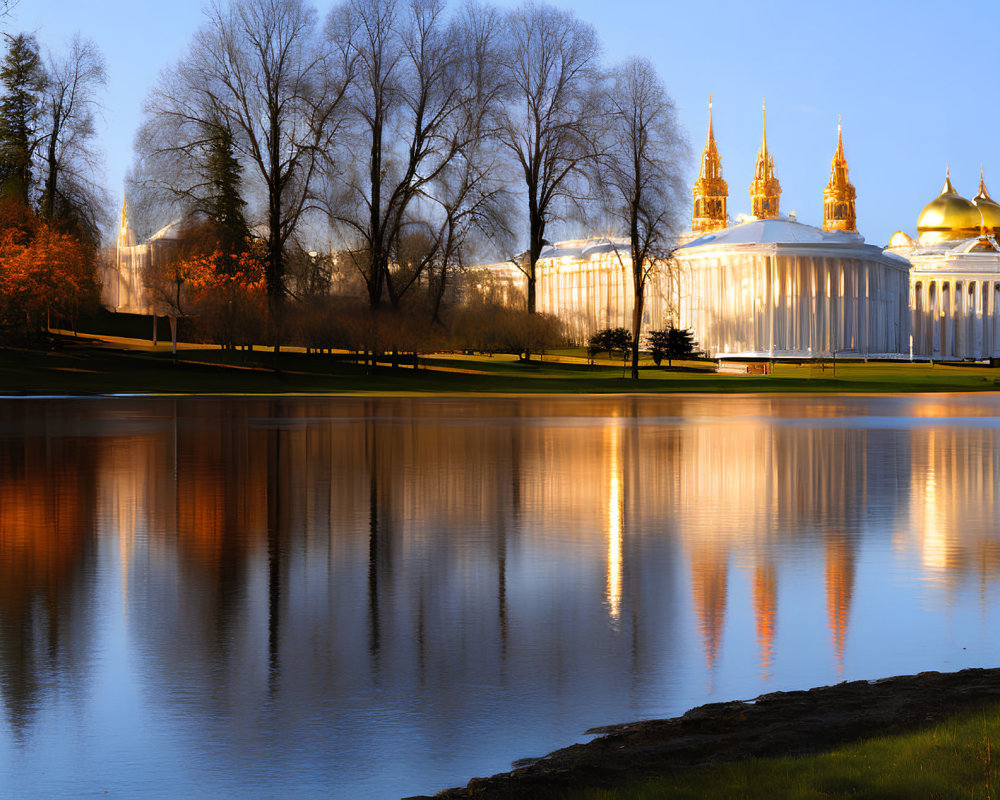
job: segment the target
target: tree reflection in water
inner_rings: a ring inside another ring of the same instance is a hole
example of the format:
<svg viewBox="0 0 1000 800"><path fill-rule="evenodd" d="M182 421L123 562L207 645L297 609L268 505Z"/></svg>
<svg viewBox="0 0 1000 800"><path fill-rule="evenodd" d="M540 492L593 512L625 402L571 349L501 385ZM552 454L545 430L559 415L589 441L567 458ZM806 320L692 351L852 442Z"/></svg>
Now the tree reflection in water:
<svg viewBox="0 0 1000 800"><path fill-rule="evenodd" d="M459 400L363 399L118 399L0 404L0 682L7 724L0 734L56 754L70 737L85 756L81 776L111 770L104 753L126 750L113 769L119 789L136 789L157 763L176 782L178 768L203 790L284 789L306 782L357 796L430 792L567 743L591 725L679 712L698 703L864 677L995 662L1000 649L975 623L996 599L1000 560L998 401L981 396L942 398L707 397ZM97 698L112 674L130 683L137 701L127 742ZM44 779L13 756L0 762L3 786L45 786ZM123 664L112 664L107 642L119 642ZM62 723L54 728L39 715L45 707Z"/></svg>

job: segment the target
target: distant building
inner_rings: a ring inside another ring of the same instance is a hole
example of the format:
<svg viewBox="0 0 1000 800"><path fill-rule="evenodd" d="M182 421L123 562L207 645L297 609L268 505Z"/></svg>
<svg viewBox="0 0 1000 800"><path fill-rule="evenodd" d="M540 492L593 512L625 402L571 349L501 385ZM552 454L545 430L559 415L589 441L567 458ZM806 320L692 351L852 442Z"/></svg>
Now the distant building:
<svg viewBox="0 0 1000 800"><path fill-rule="evenodd" d="M657 265L648 279L642 330L661 329L672 323L692 330L699 347L713 357L806 358L834 355L899 356L908 352L910 321L908 305L909 262L866 242L856 229L855 188L850 183L840 127L829 181L823 193L824 215L822 229L799 223L794 216L780 217L780 184L766 138L766 118L750 191L751 213L734 225L728 215L728 189L715 140L711 106L709 125L698 178L694 185L691 230L681 235L671 260ZM538 309L561 317L572 340L582 342L599 328L632 326L633 289L628 241L604 238L560 243L544 250L537 269Z"/></svg>
<svg viewBox="0 0 1000 800"><path fill-rule="evenodd" d="M926 205L918 218L916 241L901 230L892 235L886 252L905 258L913 265L910 271L910 304L912 308L913 351L916 356L947 360L975 360L1000 357L1000 207L989 195L981 174L978 194L971 201L963 197L954 189L946 170L946 180L939 196Z"/></svg>
<svg viewBox="0 0 1000 800"><path fill-rule="evenodd" d="M909 311L907 303L909 263L865 242L857 232L826 231L783 217L742 223L686 243L676 251L680 292L677 317L679 326L693 329L700 348L714 357L781 358L810 358L836 355L871 356L899 356L908 347Z"/></svg>
<svg viewBox="0 0 1000 800"><path fill-rule="evenodd" d="M102 304L110 310L123 313L146 314L153 313L153 301L148 290L146 278L148 268L168 257L177 244L179 229L179 223L172 223L159 230L143 243L138 244L129 218L127 200L122 205L120 225L114 255L103 267L100 277L102 285Z"/></svg>
<svg viewBox="0 0 1000 800"><path fill-rule="evenodd" d="M561 242L544 248L536 265L536 310L555 315L563 321L568 335L573 341L583 344L595 331L606 328L625 327L631 329L634 297L629 241L605 237ZM655 269L648 279L643 312L642 330L658 330L668 325L671 274L664 264L664 269Z"/></svg>
<svg viewBox="0 0 1000 800"><path fill-rule="evenodd" d="M850 182L839 124L837 147L831 165L831 177L824 191L823 229L799 223L793 215L779 216L780 186L766 140L766 116L750 194L753 214L734 226L718 214L699 214L699 208L725 209L725 198L707 176L722 176L710 115L708 139L702 158L701 174L695 186L692 228L706 231L700 237L686 241L675 252L678 291L677 320L680 327L690 328L702 349L714 357L805 358L835 355L898 356L908 348L909 317L907 304L909 263L866 242L856 229L855 189ZM708 201L698 195L703 190L716 192Z"/></svg>

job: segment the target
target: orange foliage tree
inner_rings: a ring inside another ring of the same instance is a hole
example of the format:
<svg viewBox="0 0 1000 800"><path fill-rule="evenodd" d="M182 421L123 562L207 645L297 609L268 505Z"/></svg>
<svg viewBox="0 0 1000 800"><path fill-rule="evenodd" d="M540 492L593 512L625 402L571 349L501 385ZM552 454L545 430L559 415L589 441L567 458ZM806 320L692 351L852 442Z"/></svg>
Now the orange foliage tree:
<svg viewBox="0 0 1000 800"><path fill-rule="evenodd" d="M28 224L4 228L0 233L0 317L7 327L24 326L25 335L29 337L40 328L43 320L54 314L74 323L81 311L96 303L97 288L93 250L75 236L61 231L46 222L31 219Z"/></svg>
<svg viewBox="0 0 1000 800"><path fill-rule="evenodd" d="M229 255L218 249L207 255L197 255L186 260L184 265L190 286L190 297L194 307L199 330L208 340L229 348L239 345L251 345L256 341L262 341L265 334L264 326L268 313L265 269L266 249L262 242L256 240L249 243L247 248L237 254Z"/></svg>

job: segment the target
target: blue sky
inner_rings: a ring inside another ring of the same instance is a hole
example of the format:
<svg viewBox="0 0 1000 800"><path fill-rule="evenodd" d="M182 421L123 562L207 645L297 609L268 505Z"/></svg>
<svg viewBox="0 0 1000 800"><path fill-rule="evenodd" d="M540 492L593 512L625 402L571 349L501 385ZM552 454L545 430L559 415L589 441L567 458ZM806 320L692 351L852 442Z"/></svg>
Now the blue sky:
<svg viewBox="0 0 1000 800"><path fill-rule="evenodd" d="M728 2L643 2L639 0L554 0L553 5L571 9L598 29L608 62L636 54L652 59L674 99L693 150L686 183L693 183L707 125L707 97L713 92L716 136L730 193L730 214L749 211L748 188L760 139L760 103L767 98L768 141L782 186L781 213L796 210L800 221L819 225L822 218L822 196L835 146L838 114L843 116L844 145L856 189L859 231L872 243L884 244L897 228L914 233L919 210L939 193L947 164L957 190L969 198L976 193L981 162L989 189L1000 199L1000 109L995 98L996 51L1000 36L1000 3L976 0L956 6L938 2ZM141 0L20 0L6 29L34 31L43 47L59 48L75 31L95 40L108 58L110 77L101 142L106 154L107 186L118 201L143 103L160 70L177 60L202 20L202 0L181 0L157 4ZM321 2L316 5L323 16L333 3Z"/></svg>

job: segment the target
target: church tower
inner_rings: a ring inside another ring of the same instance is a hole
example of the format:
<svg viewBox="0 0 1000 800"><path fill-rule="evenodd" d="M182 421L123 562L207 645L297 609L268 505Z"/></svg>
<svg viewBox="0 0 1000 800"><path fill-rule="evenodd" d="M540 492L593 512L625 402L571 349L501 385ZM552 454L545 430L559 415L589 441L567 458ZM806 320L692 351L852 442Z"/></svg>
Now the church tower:
<svg viewBox="0 0 1000 800"><path fill-rule="evenodd" d="M127 202L127 197L123 197L120 225L117 242L117 247L119 252L124 248L135 246L135 236L130 224Z"/></svg>
<svg viewBox="0 0 1000 800"><path fill-rule="evenodd" d="M766 109L762 103L763 121L763 137L755 168L755 176L750 188L752 209L751 214L758 219L764 219L777 218L779 214L779 199L781 191L780 184L774 173L774 162L767 149L766 136Z"/></svg>
<svg viewBox="0 0 1000 800"><path fill-rule="evenodd" d="M838 120L838 143L836 152L832 161L830 181L824 190L824 214L823 229L827 231L845 231L856 232L855 187L849 182L847 162L844 155L840 122Z"/></svg>
<svg viewBox="0 0 1000 800"><path fill-rule="evenodd" d="M693 206L692 231L698 235L724 229L727 224L727 209L728 187L722 176L721 162L714 138L711 94L709 100L710 117L706 143L702 156L699 176L693 187Z"/></svg>

